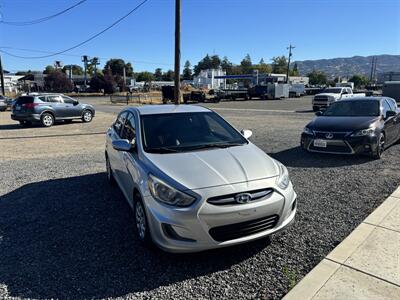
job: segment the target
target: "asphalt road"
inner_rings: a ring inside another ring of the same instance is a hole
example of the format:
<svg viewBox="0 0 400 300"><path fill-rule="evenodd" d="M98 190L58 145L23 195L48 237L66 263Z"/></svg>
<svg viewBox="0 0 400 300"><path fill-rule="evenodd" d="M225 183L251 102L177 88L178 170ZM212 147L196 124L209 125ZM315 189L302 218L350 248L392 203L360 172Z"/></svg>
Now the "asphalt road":
<svg viewBox="0 0 400 300"><path fill-rule="evenodd" d="M10 297L43 299L48 298L71 299L96 298L152 299L251 298L279 299L341 241L400 184L400 144L387 149L382 160L371 160L366 157L358 157L306 154L299 149L299 136L304 125L314 117L309 111L310 98L292 100L274 101L225 102L218 104L208 104L238 128L253 129L252 141L266 152L286 165L298 196L298 214L292 226L285 231L271 237L271 241L262 240L240 246L194 254L174 255L143 248L133 234L132 213L118 188L107 186L103 153L104 139L101 134L122 107L101 105L102 99L92 99L98 110L113 113L98 115L91 124L74 123L46 128L23 129L10 123L4 114L0 112L0 153L13 152L0 157L0 298ZM66 136L71 129L75 135Z"/></svg>

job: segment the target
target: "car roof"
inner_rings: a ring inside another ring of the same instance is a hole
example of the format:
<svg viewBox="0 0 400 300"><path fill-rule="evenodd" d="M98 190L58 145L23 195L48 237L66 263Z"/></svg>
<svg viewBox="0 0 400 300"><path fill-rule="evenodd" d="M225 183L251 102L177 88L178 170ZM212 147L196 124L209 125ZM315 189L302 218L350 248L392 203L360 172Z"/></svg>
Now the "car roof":
<svg viewBox="0 0 400 300"><path fill-rule="evenodd" d="M136 110L138 111L140 115L162 114L177 113L187 113L204 112L208 112L212 111L205 107L194 105L175 105L171 104L173 105L146 105L138 107L132 107L128 109Z"/></svg>

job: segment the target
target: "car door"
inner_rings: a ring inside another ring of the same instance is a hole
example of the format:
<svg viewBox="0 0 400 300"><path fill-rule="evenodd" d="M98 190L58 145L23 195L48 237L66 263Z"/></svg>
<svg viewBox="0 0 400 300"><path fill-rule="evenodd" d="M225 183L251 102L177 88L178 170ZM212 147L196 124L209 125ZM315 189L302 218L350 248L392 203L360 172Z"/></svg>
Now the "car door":
<svg viewBox="0 0 400 300"><path fill-rule="evenodd" d="M393 143L397 137L397 120L396 116L387 117L387 113L388 111L392 111L392 109L386 99L384 99L383 101L382 99L383 115L384 120L385 126L384 124L385 129L386 139L386 143L389 144Z"/></svg>
<svg viewBox="0 0 400 300"><path fill-rule="evenodd" d="M386 98L386 100L392 111L396 113L396 114L393 118L393 129L394 141L396 141L400 139L400 112L397 106L397 104L395 100L390 98Z"/></svg>
<svg viewBox="0 0 400 300"><path fill-rule="evenodd" d="M78 102L71 98L63 95L61 96L65 105L66 111L66 117L73 118L78 118L82 116L82 110L81 106Z"/></svg>
<svg viewBox="0 0 400 300"><path fill-rule="evenodd" d="M131 152L119 151L120 159L122 163L121 181L130 202L134 199L132 197L135 184L139 182L139 174L138 155L135 147ZM122 130L121 137L123 139L125 139L134 144L136 143L136 122L134 114L129 111ZM130 203L133 205L133 202Z"/></svg>
<svg viewBox="0 0 400 300"><path fill-rule="evenodd" d="M121 139L121 135L126 119L128 112L125 111L120 113L114 123L107 132L107 153L113 172L114 176L120 187L125 194L125 190L123 187L123 173L125 169L124 162L122 161L122 157L118 150L114 149L111 142Z"/></svg>
<svg viewBox="0 0 400 300"><path fill-rule="evenodd" d="M57 119L61 119L66 117L67 112L66 111L66 106L63 102L62 97L59 95L51 95L47 96L47 101L50 102L49 106L52 107L53 110L55 114L55 118Z"/></svg>

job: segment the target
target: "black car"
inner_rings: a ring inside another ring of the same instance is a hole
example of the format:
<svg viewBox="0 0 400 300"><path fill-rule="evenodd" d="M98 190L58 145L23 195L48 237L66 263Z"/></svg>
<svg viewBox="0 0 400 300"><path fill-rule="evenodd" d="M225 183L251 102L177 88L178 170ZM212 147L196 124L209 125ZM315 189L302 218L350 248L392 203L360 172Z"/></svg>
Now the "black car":
<svg viewBox="0 0 400 300"><path fill-rule="evenodd" d="M18 97L12 107L11 119L21 122L20 123L25 126L31 124L34 122L40 122L43 126L48 127L52 126L57 121L71 122L74 119L80 119L84 122L91 122L95 114L95 110L92 105L79 103L78 101L62 94L37 94L33 95L27 95Z"/></svg>
<svg viewBox="0 0 400 300"><path fill-rule="evenodd" d="M305 128L301 136L301 147L310 152L315 152L337 154L367 154L375 158L380 158L385 148L397 142L400 138L400 112L395 100L385 97L361 97L338 101L329 106L325 112L316 112L317 117L312 120Z"/></svg>

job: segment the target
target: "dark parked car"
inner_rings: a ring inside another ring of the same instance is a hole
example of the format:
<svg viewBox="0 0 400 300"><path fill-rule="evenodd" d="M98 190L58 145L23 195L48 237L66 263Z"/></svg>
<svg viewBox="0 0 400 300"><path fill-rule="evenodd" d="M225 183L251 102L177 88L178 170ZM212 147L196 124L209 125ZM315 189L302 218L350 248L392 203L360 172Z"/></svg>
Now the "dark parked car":
<svg viewBox="0 0 400 300"><path fill-rule="evenodd" d="M37 95L31 95L21 96L16 99L12 109L11 119L19 121L23 125L29 125L35 122L40 122L43 126L48 127L52 126L57 121L61 121L70 122L74 119L80 119L84 122L91 122L95 114L95 108L91 105L78 103L78 101L62 94L39 94Z"/></svg>
<svg viewBox="0 0 400 300"><path fill-rule="evenodd" d="M8 106L7 105L7 98L1 95L0 96L0 111L4 111L6 110Z"/></svg>
<svg viewBox="0 0 400 300"><path fill-rule="evenodd" d="M336 102L329 106L325 112L317 112L317 117L306 126L301 136L301 147L306 150L312 152L316 152L338 154L367 154L375 158L380 158L385 148L397 142L400 138L400 112L395 100L385 97L361 97L348 100L341 100Z"/></svg>

